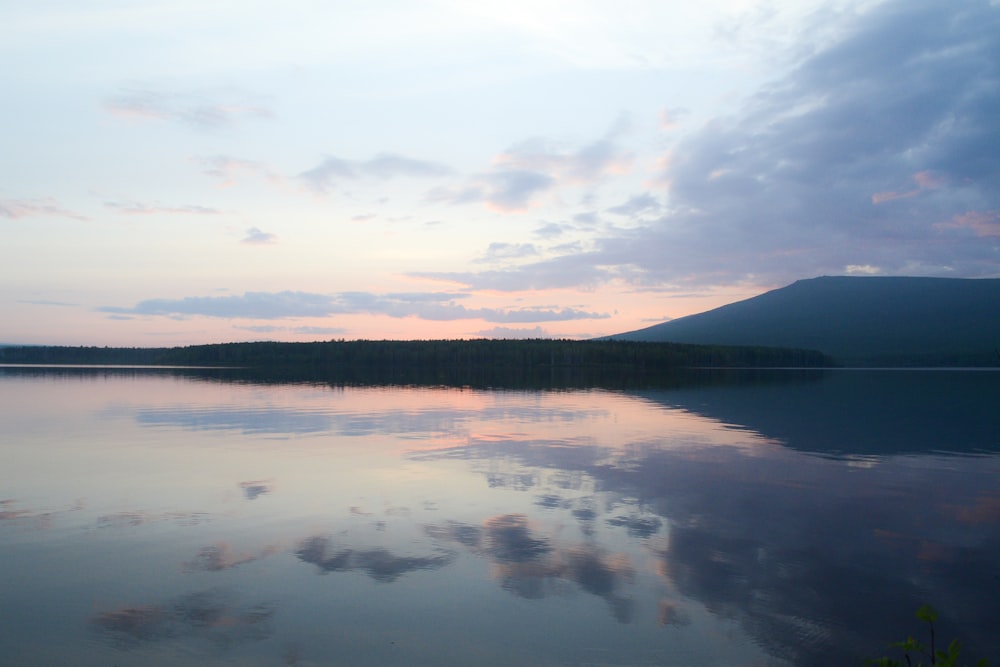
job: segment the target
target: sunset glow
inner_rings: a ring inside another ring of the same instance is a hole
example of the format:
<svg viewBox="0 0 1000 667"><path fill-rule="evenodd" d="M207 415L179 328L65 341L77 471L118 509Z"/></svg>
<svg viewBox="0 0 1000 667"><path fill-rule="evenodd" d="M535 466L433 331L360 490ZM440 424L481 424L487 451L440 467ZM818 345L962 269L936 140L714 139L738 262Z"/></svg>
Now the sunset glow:
<svg viewBox="0 0 1000 667"><path fill-rule="evenodd" d="M3 72L5 141L0 178L0 223L5 241L0 277L0 344L163 346L253 340L595 337L634 330L750 297L805 277L852 274L1000 277L1000 146L998 142L1000 5L989 1L877 0L671 3L541 2L213 2L146 0L134 3L56 1L6 4L0 9L0 52L11 66Z"/></svg>

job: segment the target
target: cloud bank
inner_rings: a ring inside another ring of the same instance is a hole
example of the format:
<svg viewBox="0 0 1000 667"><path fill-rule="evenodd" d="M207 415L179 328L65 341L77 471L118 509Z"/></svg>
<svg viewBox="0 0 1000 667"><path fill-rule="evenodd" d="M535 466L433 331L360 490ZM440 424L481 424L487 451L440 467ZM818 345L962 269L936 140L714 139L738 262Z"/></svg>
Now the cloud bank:
<svg viewBox="0 0 1000 667"><path fill-rule="evenodd" d="M142 301L130 308L114 307L102 307L98 311L116 315L163 316L182 318L196 316L236 319L273 319L315 317L354 314L383 315L396 318L411 317L435 321L480 319L495 323L528 323L585 319L603 319L610 316L605 313L588 312L574 308L534 307L512 309L470 308L456 302L467 294L434 292L377 294L365 292L344 292L336 294L320 294L292 291L277 292L248 292L242 295L211 297L187 297L180 299L153 299Z"/></svg>
<svg viewBox="0 0 1000 667"><path fill-rule="evenodd" d="M853 272L981 277L1000 275L1000 134L996 117L1000 98L1000 6L981 0L943 4L932 0L892 0L856 13L818 17L835 27L821 47L800 46L803 55L785 75L758 90L731 116L717 117L671 146L656 179L669 187L665 201L643 192L606 211L631 224L600 230L584 249L521 265L460 273L419 274L476 289L516 290L573 287L588 288L616 280L644 288L737 284L780 285L807 276ZM604 140L572 156L559 156L536 147L520 146L505 153L496 170L478 184L450 194L453 202L481 200L502 210L524 210L562 178L595 179L628 163ZM549 222L537 234L552 239L567 227Z"/></svg>

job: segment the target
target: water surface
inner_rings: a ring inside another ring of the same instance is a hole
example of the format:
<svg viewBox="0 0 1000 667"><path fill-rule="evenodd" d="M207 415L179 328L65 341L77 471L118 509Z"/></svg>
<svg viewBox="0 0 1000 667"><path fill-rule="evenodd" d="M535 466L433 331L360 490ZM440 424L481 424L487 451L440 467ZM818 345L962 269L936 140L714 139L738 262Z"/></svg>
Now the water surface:
<svg viewBox="0 0 1000 667"><path fill-rule="evenodd" d="M149 665L852 665L885 652L885 644L918 631L912 612L926 602L941 609L940 634L964 639L968 655L997 661L1000 614L1000 373L829 371L739 374L657 389L503 390L235 382L177 371L0 369L0 664Z"/></svg>

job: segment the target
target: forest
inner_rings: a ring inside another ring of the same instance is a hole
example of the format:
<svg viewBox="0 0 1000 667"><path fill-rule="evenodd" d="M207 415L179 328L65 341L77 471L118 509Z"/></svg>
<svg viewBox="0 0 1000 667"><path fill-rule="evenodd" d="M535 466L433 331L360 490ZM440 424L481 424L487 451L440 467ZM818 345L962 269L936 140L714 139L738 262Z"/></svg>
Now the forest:
<svg viewBox="0 0 1000 667"><path fill-rule="evenodd" d="M217 375L216 369L224 369L226 379L255 382L317 382L337 384L406 385L434 385L519 388L590 387L620 388L674 384L687 369L735 369L784 367L819 368L834 366L830 358L815 351L757 347L722 346L601 340L581 341L544 339L522 340L475 339L471 340L372 341L365 340L298 343L266 342L229 343L167 348L133 348L49 346L0 346L0 364L57 365L82 368L87 366L185 368L187 373Z"/></svg>

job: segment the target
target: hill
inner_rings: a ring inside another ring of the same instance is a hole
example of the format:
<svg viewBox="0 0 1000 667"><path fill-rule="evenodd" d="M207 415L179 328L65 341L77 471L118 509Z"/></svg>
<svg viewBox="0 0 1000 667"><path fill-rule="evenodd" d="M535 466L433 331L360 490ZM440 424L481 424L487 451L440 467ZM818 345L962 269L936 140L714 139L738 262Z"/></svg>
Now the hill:
<svg viewBox="0 0 1000 667"><path fill-rule="evenodd" d="M709 311L610 337L616 340L692 343L708 345L741 345L815 349L829 355L841 364L864 366L997 366L1000 360L996 351L1000 346L1000 279L960 279L909 277L820 277L800 281L758 296Z"/></svg>

